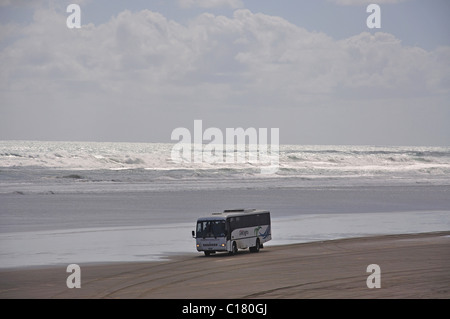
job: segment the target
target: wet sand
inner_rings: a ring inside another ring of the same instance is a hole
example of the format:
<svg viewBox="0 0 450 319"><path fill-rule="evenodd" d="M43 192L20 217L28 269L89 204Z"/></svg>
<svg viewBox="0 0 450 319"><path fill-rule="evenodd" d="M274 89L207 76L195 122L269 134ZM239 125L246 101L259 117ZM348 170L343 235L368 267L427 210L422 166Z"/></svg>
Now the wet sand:
<svg viewBox="0 0 450 319"><path fill-rule="evenodd" d="M242 250L235 256L220 254L206 257L199 253L172 257L165 261L142 263L125 263L86 265L81 264L81 289L68 289L65 281L70 274L66 272L67 265L59 266L0 270L0 298L152 298L171 299L224 298L229 299L296 298L450 298L450 231L422 234L395 235L337 240L281 246L268 246L257 254ZM369 275L366 267L371 264L379 265L381 272L381 288L368 289L366 282Z"/></svg>

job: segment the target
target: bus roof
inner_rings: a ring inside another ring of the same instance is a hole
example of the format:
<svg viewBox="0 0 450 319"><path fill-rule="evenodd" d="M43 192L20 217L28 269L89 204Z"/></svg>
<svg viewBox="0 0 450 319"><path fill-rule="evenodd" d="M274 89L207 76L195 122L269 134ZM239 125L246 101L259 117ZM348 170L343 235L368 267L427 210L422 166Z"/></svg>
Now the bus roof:
<svg viewBox="0 0 450 319"><path fill-rule="evenodd" d="M198 218L198 220L224 220L228 217L236 217L246 215L250 215L264 213L270 213L270 212L266 210L248 209L227 209L229 210L225 210L222 212L214 212L208 215Z"/></svg>

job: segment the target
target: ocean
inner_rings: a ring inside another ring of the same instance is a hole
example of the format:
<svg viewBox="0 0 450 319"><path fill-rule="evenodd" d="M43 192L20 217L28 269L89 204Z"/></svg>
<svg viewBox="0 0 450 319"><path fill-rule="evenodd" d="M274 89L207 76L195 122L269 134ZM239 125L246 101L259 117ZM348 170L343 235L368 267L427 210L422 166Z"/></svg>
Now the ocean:
<svg viewBox="0 0 450 319"><path fill-rule="evenodd" d="M252 208L269 209L272 213L273 240L266 246L332 239L387 234L450 230L450 147L330 146L279 145L279 169L271 174L261 174L261 167L253 162L235 163L177 163L170 158L174 144L154 143L41 142L37 141L0 141L0 264L1 268L77 263L139 261L159 260L173 254L196 253L194 242L190 235L198 216L214 211L232 208Z"/></svg>
<svg viewBox="0 0 450 319"><path fill-rule="evenodd" d="M28 193L48 191L61 192L95 192L133 190L144 191L162 190L243 188L334 186L418 184L423 183L433 185L449 184L450 178L450 147L393 147L371 146L317 146L281 145L279 153L279 170L273 174L261 174L260 167L248 161L244 163L175 163L171 158L171 150L175 144L145 143L48 142L26 141L0 141L0 163L1 175L0 194L15 191Z"/></svg>

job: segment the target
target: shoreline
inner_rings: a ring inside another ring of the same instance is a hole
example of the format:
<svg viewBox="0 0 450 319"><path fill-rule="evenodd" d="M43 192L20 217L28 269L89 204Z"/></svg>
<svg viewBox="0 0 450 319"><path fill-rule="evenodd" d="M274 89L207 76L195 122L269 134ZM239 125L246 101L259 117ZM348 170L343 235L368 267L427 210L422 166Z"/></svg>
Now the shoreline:
<svg viewBox="0 0 450 319"><path fill-rule="evenodd" d="M209 257L194 253L190 254L170 255L165 260L142 262L114 262L81 264L81 289L68 289L65 282L70 273L65 272L67 265L57 265L0 269L0 299L40 298L81 298L96 299L107 298L190 299L305 298L450 298L450 230L426 233L398 234L338 239L267 247L257 254L241 251L235 256L220 253ZM381 289L367 289L366 281L370 273L365 272L369 264L379 264L381 271Z"/></svg>

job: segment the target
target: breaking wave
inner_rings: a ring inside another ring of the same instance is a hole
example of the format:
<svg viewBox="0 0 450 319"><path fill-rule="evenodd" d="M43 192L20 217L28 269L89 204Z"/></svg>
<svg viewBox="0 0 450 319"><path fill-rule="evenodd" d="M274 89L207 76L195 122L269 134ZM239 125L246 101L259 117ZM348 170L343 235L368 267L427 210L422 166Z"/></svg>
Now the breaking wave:
<svg viewBox="0 0 450 319"><path fill-rule="evenodd" d="M356 178L368 180L373 179L423 181L429 182L450 183L450 147L387 147L365 146L321 146L281 145L279 151L278 170L269 175L261 175L261 169L266 163L260 165L248 160L242 163L211 163L203 162L197 163L177 162L172 160L171 153L174 144L154 143L115 143L69 142L5 141L0 141L0 175L3 181L27 179L36 172L40 172L41 176L80 183L104 181L113 182L146 182L184 180L210 180L214 181L256 179L280 179L292 178L298 181L346 179L349 183Z"/></svg>

